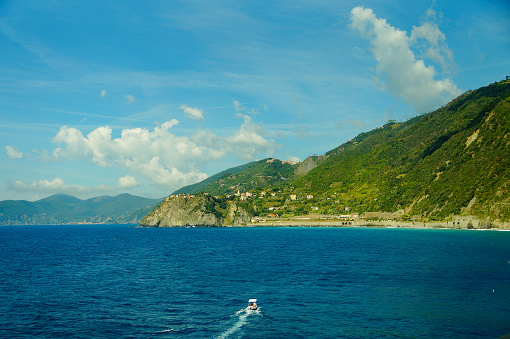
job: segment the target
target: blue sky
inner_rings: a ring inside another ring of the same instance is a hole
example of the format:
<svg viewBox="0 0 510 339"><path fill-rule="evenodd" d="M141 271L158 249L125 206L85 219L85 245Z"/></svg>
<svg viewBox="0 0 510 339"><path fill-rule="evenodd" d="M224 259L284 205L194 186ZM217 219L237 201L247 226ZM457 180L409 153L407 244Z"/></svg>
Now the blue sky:
<svg viewBox="0 0 510 339"><path fill-rule="evenodd" d="M81 198L128 193L149 197L164 197L180 187L199 181L222 170L251 161L271 157L287 160L304 160L307 156L325 153L361 133L382 125L391 119L399 121L436 109L461 93L504 79L510 72L510 5L506 0L480 1L373 1L303 1L299 0L245 1L200 0L172 1L7 1L0 2L0 174L0 200L15 199L36 200L57 193L71 194Z"/></svg>

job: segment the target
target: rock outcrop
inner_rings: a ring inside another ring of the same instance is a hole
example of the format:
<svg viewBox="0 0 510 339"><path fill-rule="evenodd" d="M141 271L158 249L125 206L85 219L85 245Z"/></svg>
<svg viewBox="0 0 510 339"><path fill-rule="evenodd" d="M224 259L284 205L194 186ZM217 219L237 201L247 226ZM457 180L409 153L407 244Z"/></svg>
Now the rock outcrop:
<svg viewBox="0 0 510 339"><path fill-rule="evenodd" d="M314 155L316 156L311 156L307 158L296 168L295 173L298 176L302 176L309 172L311 170L318 166L321 163L325 161L328 157L327 155L319 156Z"/></svg>
<svg viewBox="0 0 510 339"><path fill-rule="evenodd" d="M247 211L240 207L234 202L232 202L229 206L229 210L226 221L227 225L236 226L240 226L245 225L251 221L251 217Z"/></svg>
<svg viewBox="0 0 510 339"><path fill-rule="evenodd" d="M145 227L178 227L195 226L210 227L233 226L242 226L248 224L251 220L251 215L234 201L228 201L215 198L207 193L196 195L184 195L170 196L146 216L139 225Z"/></svg>
<svg viewBox="0 0 510 339"><path fill-rule="evenodd" d="M205 226L222 226L222 217L216 212L213 197L206 195L199 195L195 196L185 195L173 196L168 198L152 211L146 215L139 226L154 227Z"/></svg>

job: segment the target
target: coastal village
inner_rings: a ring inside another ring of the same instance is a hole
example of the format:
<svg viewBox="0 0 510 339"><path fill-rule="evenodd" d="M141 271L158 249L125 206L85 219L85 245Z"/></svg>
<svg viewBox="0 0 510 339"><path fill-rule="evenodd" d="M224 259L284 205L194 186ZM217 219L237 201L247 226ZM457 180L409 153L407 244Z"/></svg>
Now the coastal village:
<svg viewBox="0 0 510 339"><path fill-rule="evenodd" d="M454 216L448 221L425 220L418 216L414 216L406 219L402 212L393 213L383 212L366 212L362 214L351 211L350 206L340 206L343 213L333 214L321 213L320 201L310 194L301 196L294 194L287 194L283 188L276 191L268 190L239 192L214 197L215 201L235 202L242 206L253 206L253 216L247 226L367 226L396 227L428 227L443 228L484 229L492 227L472 216ZM174 199L193 199L199 195L211 196L207 193L195 194L182 194L171 195L166 198L167 203ZM328 204L339 204L338 200L333 200Z"/></svg>

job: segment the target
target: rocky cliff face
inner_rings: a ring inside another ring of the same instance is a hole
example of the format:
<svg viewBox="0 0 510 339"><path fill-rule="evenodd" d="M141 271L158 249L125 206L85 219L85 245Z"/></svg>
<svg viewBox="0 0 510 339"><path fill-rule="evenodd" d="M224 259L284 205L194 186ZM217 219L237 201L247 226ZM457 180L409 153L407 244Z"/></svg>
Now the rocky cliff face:
<svg viewBox="0 0 510 339"><path fill-rule="evenodd" d="M232 202L229 206L229 211L227 216L226 223L228 225L235 226L239 226L246 225L251 219L251 217L247 211L240 207L234 202Z"/></svg>
<svg viewBox="0 0 510 339"><path fill-rule="evenodd" d="M181 195L170 197L164 201L146 216L145 216L140 225L150 227L168 227L191 226L222 226L222 218L215 214L214 206L214 202L211 197L204 195L195 196Z"/></svg>
<svg viewBox="0 0 510 339"><path fill-rule="evenodd" d="M296 176L302 176L304 175L316 167L321 163L325 161L328 157L327 155L322 155L324 156L311 156L307 158L299 165L295 171Z"/></svg>
<svg viewBox="0 0 510 339"><path fill-rule="evenodd" d="M195 226L207 226L211 227L230 226L239 226L246 225L251 219L250 214L241 207L237 205L235 201L220 201L207 194L201 194L197 195L186 195L172 196L168 198L142 219L140 226L151 227L172 227Z"/></svg>

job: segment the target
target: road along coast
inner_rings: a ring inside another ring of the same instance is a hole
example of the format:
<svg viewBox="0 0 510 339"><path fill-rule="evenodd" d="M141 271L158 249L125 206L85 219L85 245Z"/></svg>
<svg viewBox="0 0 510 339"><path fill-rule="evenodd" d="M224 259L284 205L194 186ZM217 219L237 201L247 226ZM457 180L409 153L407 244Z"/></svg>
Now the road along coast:
<svg viewBox="0 0 510 339"><path fill-rule="evenodd" d="M245 225L249 227L263 226L288 227L294 226L295 227L366 227L409 228L453 229L477 229L482 230L493 229L510 230L510 223L494 222L489 223L479 222L473 222L473 218L466 217L463 219L452 221L406 221L384 220L356 220L352 221L330 220L296 218L294 219L266 219L250 222Z"/></svg>

